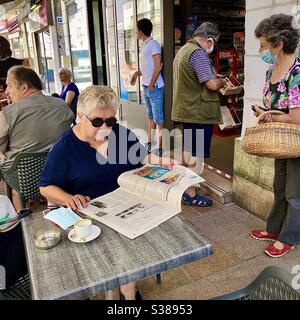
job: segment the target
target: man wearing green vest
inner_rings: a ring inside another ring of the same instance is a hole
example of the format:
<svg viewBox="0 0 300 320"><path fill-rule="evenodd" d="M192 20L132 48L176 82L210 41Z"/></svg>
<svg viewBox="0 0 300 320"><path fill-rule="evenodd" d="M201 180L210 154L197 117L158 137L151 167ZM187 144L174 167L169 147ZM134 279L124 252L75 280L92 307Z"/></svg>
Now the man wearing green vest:
<svg viewBox="0 0 300 320"><path fill-rule="evenodd" d="M174 60L173 67L173 99L172 120L181 123L183 128L183 157L185 165L189 167L198 173L201 173L203 158L210 157L210 148L213 131L213 125L222 122L218 93L219 89L225 86L226 80L217 78L215 70L209 56L213 52L215 44L217 43L220 33L217 26L209 22L205 22L198 27L195 31L192 39L179 50ZM183 196L183 203L189 205L197 205L202 207L211 206L213 202L209 199L197 194L194 188L188 190ZM204 135L204 144L201 135L202 132Z"/></svg>

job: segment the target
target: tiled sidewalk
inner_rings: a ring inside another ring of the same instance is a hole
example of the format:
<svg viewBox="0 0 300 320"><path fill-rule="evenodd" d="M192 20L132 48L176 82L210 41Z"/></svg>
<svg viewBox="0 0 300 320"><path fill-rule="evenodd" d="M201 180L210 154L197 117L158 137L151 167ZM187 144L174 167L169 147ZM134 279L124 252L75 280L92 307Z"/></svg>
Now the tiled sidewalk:
<svg viewBox="0 0 300 320"><path fill-rule="evenodd" d="M144 299L151 300L157 299L168 300L199 300L206 299L239 289L250 283L266 266L273 265L277 265L291 271L294 265L300 265L300 246L291 252L280 258L271 258L264 254L264 250L269 243L265 241L258 241L249 237L249 231L255 228L265 228L265 222L233 204L223 206L215 201L213 206L209 208L200 208L183 206L183 212L179 215L213 245L215 254L208 258L191 263L161 274L162 283L158 285L155 277L151 277L138 281L138 286L142 294ZM33 211L39 211L45 207L36 201L33 205ZM0 194L3 194L3 189L0 183ZM99 295L96 299L101 299L103 295Z"/></svg>
<svg viewBox="0 0 300 320"><path fill-rule="evenodd" d="M210 208L183 207L183 212L180 216L198 230L203 237L213 244L215 252L213 256L198 261L161 274L162 281L162 285L157 285L155 277L148 278L138 282L138 286L143 295L144 299L181 300L197 300L208 299L225 293L234 291L247 285L266 267L270 265L277 265L291 271L294 265L300 265L300 247L280 258L270 258L263 252L268 245L267 241L258 241L249 237L249 231L255 228L265 228L265 222L243 210L236 205L232 204L225 206L216 203Z"/></svg>

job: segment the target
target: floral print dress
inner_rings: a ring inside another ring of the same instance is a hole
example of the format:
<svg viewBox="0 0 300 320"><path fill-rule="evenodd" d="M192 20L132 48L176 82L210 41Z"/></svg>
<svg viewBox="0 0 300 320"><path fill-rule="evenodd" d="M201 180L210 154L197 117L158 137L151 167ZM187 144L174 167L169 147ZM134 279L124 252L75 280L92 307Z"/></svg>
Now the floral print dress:
<svg viewBox="0 0 300 320"><path fill-rule="evenodd" d="M267 72L265 86L263 92L263 102L264 106L268 109L279 110L288 113L290 109L296 108L300 108L300 61L298 57L294 64L283 78L276 84L272 84L270 80L274 68L273 64Z"/></svg>

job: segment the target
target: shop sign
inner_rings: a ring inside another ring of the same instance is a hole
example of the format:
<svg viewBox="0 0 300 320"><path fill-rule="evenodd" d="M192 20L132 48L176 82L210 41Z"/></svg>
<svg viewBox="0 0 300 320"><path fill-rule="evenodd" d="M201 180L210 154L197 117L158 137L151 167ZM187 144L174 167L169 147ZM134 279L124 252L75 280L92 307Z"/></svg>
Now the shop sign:
<svg viewBox="0 0 300 320"><path fill-rule="evenodd" d="M63 17L61 16L57 16L56 18L57 24L63 24Z"/></svg>

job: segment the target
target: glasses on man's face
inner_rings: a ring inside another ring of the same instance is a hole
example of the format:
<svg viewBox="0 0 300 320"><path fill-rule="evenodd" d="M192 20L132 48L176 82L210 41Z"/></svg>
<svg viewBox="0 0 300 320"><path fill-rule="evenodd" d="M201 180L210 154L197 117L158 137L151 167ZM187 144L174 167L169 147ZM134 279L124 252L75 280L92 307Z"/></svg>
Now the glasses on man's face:
<svg viewBox="0 0 300 320"><path fill-rule="evenodd" d="M98 118L90 119L88 116L84 115L91 123L93 127L98 128L100 128L104 123L108 126L106 127L112 127L117 121L118 120L114 117L112 117L105 119L97 117Z"/></svg>

